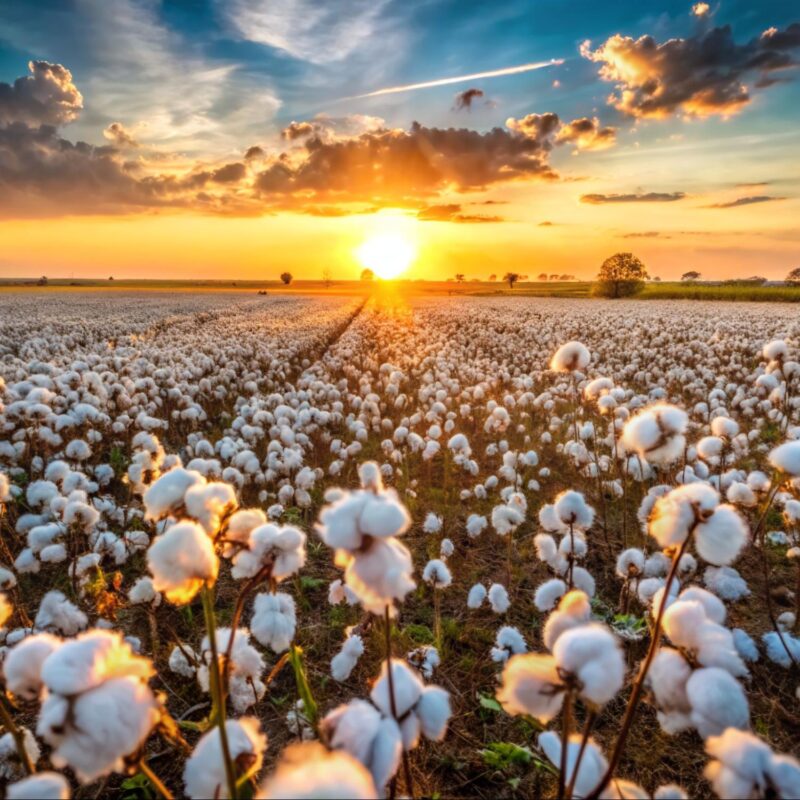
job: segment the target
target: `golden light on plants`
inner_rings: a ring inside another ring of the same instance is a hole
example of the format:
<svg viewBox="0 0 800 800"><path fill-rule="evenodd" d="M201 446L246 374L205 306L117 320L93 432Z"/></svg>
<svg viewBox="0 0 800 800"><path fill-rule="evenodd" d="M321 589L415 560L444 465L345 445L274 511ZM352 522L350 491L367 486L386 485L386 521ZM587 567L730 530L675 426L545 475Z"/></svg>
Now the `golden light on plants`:
<svg viewBox="0 0 800 800"><path fill-rule="evenodd" d="M379 278L388 280L397 278L409 268L416 258L417 254L416 247L410 239L399 233L381 233L370 236L356 249L356 255L359 261L365 268L369 268Z"/></svg>

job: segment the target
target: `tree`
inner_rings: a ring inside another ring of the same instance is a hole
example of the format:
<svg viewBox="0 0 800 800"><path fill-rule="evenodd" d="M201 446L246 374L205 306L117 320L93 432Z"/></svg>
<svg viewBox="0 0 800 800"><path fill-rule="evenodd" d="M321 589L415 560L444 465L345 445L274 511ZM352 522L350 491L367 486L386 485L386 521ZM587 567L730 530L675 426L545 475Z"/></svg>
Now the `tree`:
<svg viewBox="0 0 800 800"><path fill-rule="evenodd" d="M537 278L539 281L546 282L548 279L548 274L544 272L538 275Z"/></svg>
<svg viewBox="0 0 800 800"><path fill-rule="evenodd" d="M497 275L495 274L491 274L488 279L491 282L493 282L497 280Z"/></svg>
<svg viewBox="0 0 800 800"><path fill-rule="evenodd" d="M288 272L284 272L280 274L280 279L284 285L288 286L293 280L293 276Z"/></svg>
<svg viewBox="0 0 800 800"><path fill-rule="evenodd" d="M575 276L570 274L563 274L559 277L561 281L571 281L575 279Z"/></svg>
<svg viewBox="0 0 800 800"><path fill-rule="evenodd" d="M641 291L648 276L645 266L640 259L631 253L617 253L604 261L600 269L594 289L594 293L606 297L616 298L633 295Z"/></svg>
<svg viewBox="0 0 800 800"><path fill-rule="evenodd" d="M688 271L681 276L681 281L697 281L701 277L701 273L696 271Z"/></svg>
<svg viewBox="0 0 800 800"><path fill-rule="evenodd" d="M367 268L362 271L360 276L360 280L369 282L374 279L374 273L371 269Z"/></svg>
<svg viewBox="0 0 800 800"><path fill-rule="evenodd" d="M787 283L794 284L800 284L800 267L796 267L790 271L785 279Z"/></svg>
<svg viewBox="0 0 800 800"><path fill-rule="evenodd" d="M455 279L457 283L463 283L465 280L465 275L462 273L458 273L455 275Z"/></svg>
<svg viewBox="0 0 800 800"><path fill-rule="evenodd" d="M41 286L45 286L48 285L48 278L45 276L41 276L39 280L37 281L37 285Z"/></svg>
<svg viewBox="0 0 800 800"><path fill-rule="evenodd" d="M331 271L329 267L324 267L322 271L322 277L325 287L328 288L330 287L332 279L331 276Z"/></svg>
<svg viewBox="0 0 800 800"><path fill-rule="evenodd" d="M549 279L551 281L557 281L560 279L559 278L558 274L550 274Z"/></svg>
<svg viewBox="0 0 800 800"><path fill-rule="evenodd" d="M503 280L508 283L510 289L514 289L514 284L518 281L520 277L518 273L512 272L508 272L504 275Z"/></svg>

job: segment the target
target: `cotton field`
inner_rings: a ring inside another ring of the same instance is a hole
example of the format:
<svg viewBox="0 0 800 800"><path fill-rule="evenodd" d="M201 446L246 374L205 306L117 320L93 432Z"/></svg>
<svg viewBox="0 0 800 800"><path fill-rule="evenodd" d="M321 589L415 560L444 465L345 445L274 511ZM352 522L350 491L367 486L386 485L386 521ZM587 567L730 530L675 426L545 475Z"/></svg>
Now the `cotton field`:
<svg viewBox="0 0 800 800"><path fill-rule="evenodd" d="M94 796L221 798L529 797L624 798L797 798L800 788L800 318L781 305L492 298L405 298L387 291L367 297L256 296L252 294L18 293L0 296L0 632L2 668L0 776L7 798Z"/></svg>

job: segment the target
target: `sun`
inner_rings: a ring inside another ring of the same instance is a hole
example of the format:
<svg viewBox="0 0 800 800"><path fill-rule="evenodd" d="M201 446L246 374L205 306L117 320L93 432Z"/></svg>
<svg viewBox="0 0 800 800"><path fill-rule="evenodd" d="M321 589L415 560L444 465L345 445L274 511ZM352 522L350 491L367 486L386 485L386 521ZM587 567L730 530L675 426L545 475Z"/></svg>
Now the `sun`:
<svg viewBox="0 0 800 800"><path fill-rule="evenodd" d="M407 270L416 258L416 248L410 240L401 234L393 233L375 234L367 239L356 249L356 256L363 266L369 268L379 278L389 280L397 277Z"/></svg>

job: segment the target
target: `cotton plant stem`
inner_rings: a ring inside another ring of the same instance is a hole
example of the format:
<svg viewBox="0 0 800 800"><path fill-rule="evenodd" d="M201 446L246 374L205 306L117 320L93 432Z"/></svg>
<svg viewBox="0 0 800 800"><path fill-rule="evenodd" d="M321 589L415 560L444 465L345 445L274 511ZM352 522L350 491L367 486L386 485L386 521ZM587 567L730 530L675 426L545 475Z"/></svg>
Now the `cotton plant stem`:
<svg viewBox="0 0 800 800"><path fill-rule="evenodd" d="M22 732L13 719L11 712L8 707L7 701L4 693L0 692L0 720L9 733L10 732L14 741L20 760L27 775L32 775L35 771L35 767L29 756L25 747L24 736Z"/></svg>
<svg viewBox="0 0 800 800"><path fill-rule="evenodd" d="M202 601L207 633L209 637L212 659L210 667L210 688L216 707L216 717L214 721L219 729L220 741L224 764L229 797L234 800L237 796L235 771L231 757L226 728L225 689L222 685L216 639L216 628L212 589L205 585L202 591Z"/></svg>
<svg viewBox="0 0 800 800"><path fill-rule="evenodd" d="M674 554L670 570L664 586L663 593L653 629L651 641L646 655L633 686L617 740L606 771L600 782L585 800L596 800L611 780L618 765L629 733L644 690L644 682L659 646L661 635L663 617L666 610L671 586L677 573L679 563L694 532L695 523L684 541Z"/></svg>
<svg viewBox="0 0 800 800"><path fill-rule="evenodd" d="M148 779L153 786L157 794L165 800L173 800L173 796L169 789L165 786L161 780L150 767L144 758L142 758L138 765L140 770Z"/></svg>
<svg viewBox="0 0 800 800"><path fill-rule="evenodd" d="M558 787L558 800L564 800L565 795L566 777L566 772L568 761L568 751L571 723L573 696L571 687L565 691L562 707L562 715L561 748Z"/></svg>

